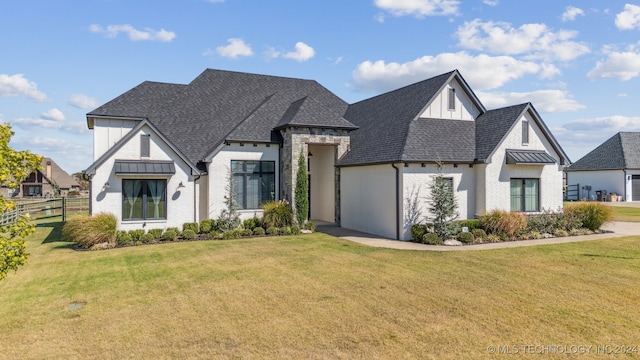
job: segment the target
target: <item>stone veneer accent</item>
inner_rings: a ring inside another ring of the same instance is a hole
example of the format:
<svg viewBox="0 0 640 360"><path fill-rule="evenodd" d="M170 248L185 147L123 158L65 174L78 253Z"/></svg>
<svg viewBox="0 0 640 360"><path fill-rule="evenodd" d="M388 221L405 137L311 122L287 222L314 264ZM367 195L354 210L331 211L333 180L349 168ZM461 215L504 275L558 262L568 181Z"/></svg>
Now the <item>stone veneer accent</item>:
<svg viewBox="0 0 640 360"><path fill-rule="evenodd" d="M283 144L280 151L281 176L280 177L281 184L280 188L281 194L280 198L290 202L295 215L295 206L294 202L296 177L298 169L298 158L301 150L306 158L308 153L308 145L333 145L336 149L334 162L336 163L350 150L350 141L349 130L325 128L289 127L279 131L283 138ZM335 223L340 224L340 179L339 168L335 166Z"/></svg>

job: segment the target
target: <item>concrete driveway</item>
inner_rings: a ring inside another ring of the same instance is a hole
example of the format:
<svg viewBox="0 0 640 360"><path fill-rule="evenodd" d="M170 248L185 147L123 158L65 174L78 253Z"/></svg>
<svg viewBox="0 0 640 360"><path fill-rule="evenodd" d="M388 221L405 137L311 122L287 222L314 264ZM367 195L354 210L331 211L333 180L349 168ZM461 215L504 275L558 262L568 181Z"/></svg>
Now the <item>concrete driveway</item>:
<svg viewBox="0 0 640 360"><path fill-rule="evenodd" d="M348 229L342 228L334 224L322 224L317 226L317 231L369 246L405 250L434 251L460 251L485 250L529 246L575 242L604 239L636 235L640 235L640 223L630 222L611 222L603 225L602 229L613 232L598 234L544 239L512 241L462 246L445 246L429 245L383 238L378 236Z"/></svg>

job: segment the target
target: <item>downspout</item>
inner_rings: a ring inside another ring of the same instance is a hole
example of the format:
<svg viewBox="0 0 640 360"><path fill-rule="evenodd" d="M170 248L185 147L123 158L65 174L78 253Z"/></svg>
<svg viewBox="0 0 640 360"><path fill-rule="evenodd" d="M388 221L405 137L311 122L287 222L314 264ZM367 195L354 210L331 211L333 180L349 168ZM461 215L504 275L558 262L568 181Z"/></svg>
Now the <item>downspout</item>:
<svg viewBox="0 0 640 360"><path fill-rule="evenodd" d="M396 214L395 218L396 224L396 240L400 240L400 220L399 222L400 216L400 202L399 204L400 196L399 188L400 180L400 169L393 163L391 164L394 169L395 169L396 175L396 184L395 188L396 196Z"/></svg>
<svg viewBox="0 0 640 360"><path fill-rule="evenodd" d="M625 168L624 173L624 179L623 183L624 195L624 200L625 202L628 201L627 198L627 172Z"/></svg>
<svg viewBox="0 0 640 360"><path fill-rule="evenodd" d="M198 208L198 201L199 193L197 190L197 182L200 178L201 176L199 175L195 177L194 178L194 222L199 222L197 218Z"/></svg>

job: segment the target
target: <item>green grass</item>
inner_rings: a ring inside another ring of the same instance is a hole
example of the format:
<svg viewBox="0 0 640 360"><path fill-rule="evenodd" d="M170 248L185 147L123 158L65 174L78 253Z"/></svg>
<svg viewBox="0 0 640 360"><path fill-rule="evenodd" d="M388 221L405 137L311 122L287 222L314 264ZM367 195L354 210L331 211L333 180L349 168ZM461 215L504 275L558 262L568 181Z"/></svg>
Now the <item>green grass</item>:
<svg viewBox="0 0 640 360"><path fill-rule="evenodd" d="M640 222L640 208L634 207L615 206L611 206L614 213L614 221L638 222Z"/></svg>
<svg viewBox="0 0 640 360"><path fill-rule="evenodd" d="M41 224L29 241L30 263L0 282L0 327L2 334L0 358L356 358L433 358L437 359L488 358L488 345L639 345L640 339L640 286L640 238L634 237L575 243L485 251L439 252L404 251L367 247L323 234L222 241L200 241L133 247L93 252L72 250L69 243L60 242L60 224ZM509 356L495 355L500 360Z"/></svg>

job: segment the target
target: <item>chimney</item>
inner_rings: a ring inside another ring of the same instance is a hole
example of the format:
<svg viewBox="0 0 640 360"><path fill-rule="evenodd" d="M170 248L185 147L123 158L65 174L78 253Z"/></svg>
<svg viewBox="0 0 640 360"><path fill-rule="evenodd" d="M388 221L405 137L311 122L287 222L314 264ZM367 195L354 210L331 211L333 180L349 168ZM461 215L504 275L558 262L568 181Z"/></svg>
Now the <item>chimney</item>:
<svg viewBox="0 0 640 360"><path fill-rule="evenodd" d="M49 181L52 181L52 170L51 161L47 161L46 164L46 176Z"/></svg>

